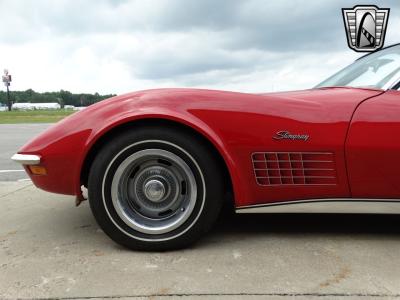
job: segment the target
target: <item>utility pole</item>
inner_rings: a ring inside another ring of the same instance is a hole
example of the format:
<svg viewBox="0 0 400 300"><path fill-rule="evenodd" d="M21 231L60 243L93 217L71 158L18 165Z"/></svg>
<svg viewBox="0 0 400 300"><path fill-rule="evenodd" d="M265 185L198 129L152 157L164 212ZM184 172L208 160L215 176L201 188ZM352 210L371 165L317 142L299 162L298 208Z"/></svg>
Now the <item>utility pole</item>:
<svg viewBox="0 0 400 300"><path fill-rule="evenodd" d="M11 111L12 105L10 97L9 87L12 80L12 78L7 69L4 69L4 76L3 74L2 79L7 89L7 92L8 110Z"/></svg>

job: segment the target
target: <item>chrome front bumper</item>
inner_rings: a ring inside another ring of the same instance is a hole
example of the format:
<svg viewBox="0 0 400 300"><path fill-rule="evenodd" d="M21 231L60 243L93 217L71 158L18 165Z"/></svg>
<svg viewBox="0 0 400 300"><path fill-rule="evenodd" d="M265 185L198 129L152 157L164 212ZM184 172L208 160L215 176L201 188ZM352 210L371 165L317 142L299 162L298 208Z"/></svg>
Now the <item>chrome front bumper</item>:
<svg viewBox="0 0 400 300"><path fill-rule="evenodd" d="M36 165L40 163L41 159L41 157L37 155L23 154L14 154L11 159L15 162L19 163L23 165Z"/></svg>

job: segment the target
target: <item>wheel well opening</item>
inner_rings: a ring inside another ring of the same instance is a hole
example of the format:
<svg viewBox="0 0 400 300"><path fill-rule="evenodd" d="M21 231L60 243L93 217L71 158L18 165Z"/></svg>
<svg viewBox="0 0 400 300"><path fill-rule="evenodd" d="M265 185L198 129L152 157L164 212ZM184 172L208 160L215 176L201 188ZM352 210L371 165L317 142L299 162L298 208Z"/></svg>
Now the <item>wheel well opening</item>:
<svg viewBox="0 0 400 300"><path fill-rule="evenodd" d="M80 183L87 187L88 179L91 166L97 154L104 145L112 139L115 134L125 131L135 129L139 127L151 126L156 127L158 126L163 127L169 127L175 130L184 131L188 133L195 138L201 141L205 145L206 145L212 155L216 158L223 173L225 194L226 202L233 207L234 199L231 177L225 161L219 152L211 142L199 132L188 126L183 124L168 120L160 119L145 119L124 123L113 128L100 137L91 148L86 156L81 170Z"/></svg>

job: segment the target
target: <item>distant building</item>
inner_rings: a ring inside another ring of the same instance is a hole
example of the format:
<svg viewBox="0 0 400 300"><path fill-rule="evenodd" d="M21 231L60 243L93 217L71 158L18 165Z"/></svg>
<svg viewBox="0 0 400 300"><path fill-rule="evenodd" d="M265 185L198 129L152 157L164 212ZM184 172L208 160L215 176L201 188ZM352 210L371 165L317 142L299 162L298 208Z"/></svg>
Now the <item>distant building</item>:
<svg viewBox="0 0 400 300"><path fill-rule="evenodd" d="M74 107L73 110L75 111L79 111L84 109L88 107L85 106L77 106L79 107Z"/></svg>
<svg viewBox="0 0 400 300"><path fill-rule="evenodd" d="M56 103L15 103L12 105L12 109L15 110L54 110L61 109L61 108L60 104Z"/></svg>

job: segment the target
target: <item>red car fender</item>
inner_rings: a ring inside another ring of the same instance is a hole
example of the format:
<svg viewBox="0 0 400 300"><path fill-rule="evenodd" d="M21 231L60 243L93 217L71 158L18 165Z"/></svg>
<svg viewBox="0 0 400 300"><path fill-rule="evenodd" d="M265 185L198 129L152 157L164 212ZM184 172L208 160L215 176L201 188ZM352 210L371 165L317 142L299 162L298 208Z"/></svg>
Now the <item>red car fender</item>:
<svg viewBox="0 0 400 300"><path fill-rule="evenodd" d="M75 179L76 185L75 189L76 195L81 195L81 174L83 166L89 152L99 139L118 126L129 123L135 124L134 123L141 120L165 120L172 121L191 128L204 137L212 144L224 160L231 178L235 203L237 204L241 202L245 194L241 187L245 186L241 181L237 167L224 142L208 125L192 115L188 116L181 114L177 114L176 111L168 110L163 113L151 113L145 114L141 113L136 115L129 114L129 116L125 115L121 115L112 123L107 123L107 125L98 129L97 131L92 133L87 140L85 146L84 151L80 157L79 166L75 175Z"/></svg>

